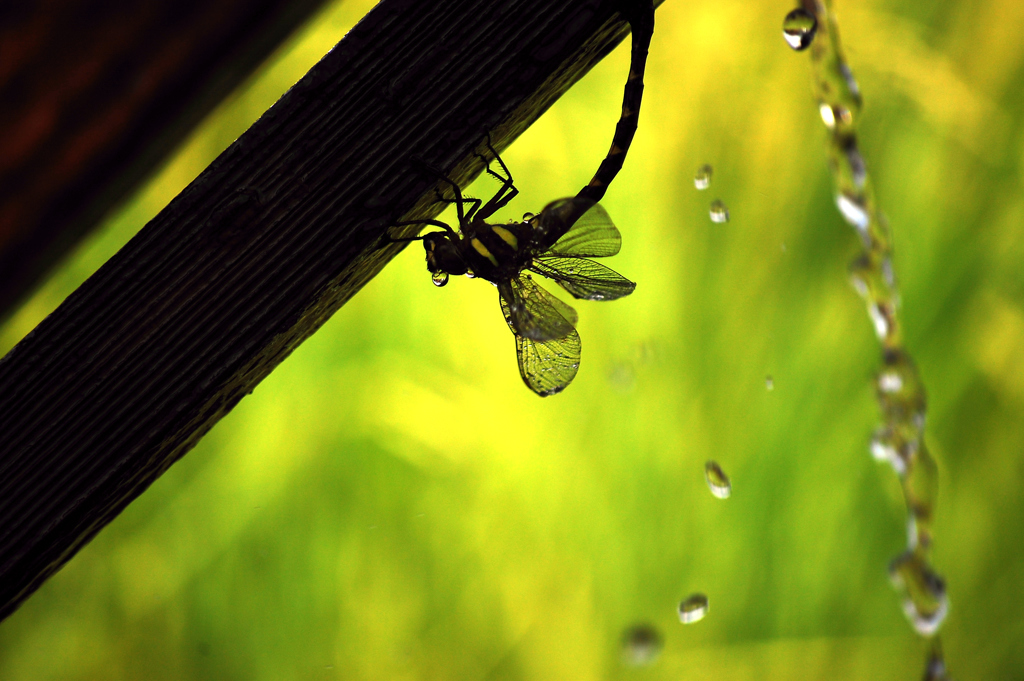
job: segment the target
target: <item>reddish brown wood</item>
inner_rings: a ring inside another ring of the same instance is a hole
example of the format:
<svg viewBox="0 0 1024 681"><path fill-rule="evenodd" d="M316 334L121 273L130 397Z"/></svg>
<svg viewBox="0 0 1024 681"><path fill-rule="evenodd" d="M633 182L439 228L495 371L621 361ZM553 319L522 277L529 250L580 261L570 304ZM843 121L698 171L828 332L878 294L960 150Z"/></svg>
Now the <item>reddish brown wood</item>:
<svg viewBox="0 0 1024 681"><path fill-rule="evenodd" d="M127 195L182 138L192 126L247 75L324 0L147 0L141 3L106 0L0 1L0 319L7 315L51 267L119 201Z"/></svg>
<svg viewBox="0 0 1024 681"><path fill-rule="evenodd" d="M433 180L413 160L423 159L465 184L483 165L475 155L488 132L501 150L627 34L613 0L383 0L345 39L102 268L0 362L0 617L7 615L200 438L399 251L399 244L382 245L380 237L394 220L432 217L440 211Z"/></svg>

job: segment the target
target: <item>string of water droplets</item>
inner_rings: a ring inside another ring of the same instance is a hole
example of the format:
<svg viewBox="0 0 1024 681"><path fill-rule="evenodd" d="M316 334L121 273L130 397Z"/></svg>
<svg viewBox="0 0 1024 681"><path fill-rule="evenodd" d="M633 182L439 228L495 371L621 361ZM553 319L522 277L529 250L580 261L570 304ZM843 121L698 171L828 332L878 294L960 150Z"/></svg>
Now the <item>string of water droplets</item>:
<svg viewBox="0 0 1024 681"><path fill-rule="evenodd" d="M797 51L810 49L816 97L822 119L829 132L829 163L835 185L837 209L860 237L863 250L850 265L851 284L864 301L882 349L882 367L876 376L876 392L883 420L871 441L870 451L877 460L888 462L899 477L907 508L908 549L890 562L889 575L902 600L903 609L917 633L930 639L924 681L948 679L937 633L949 609L945 583L929 562L933 538L933 522L938 483L936 465L925 444L926 394L915 365L903 344L898 312L899 298L892 261L892 235L888 224L876 205L871 180L857 145L856 130L862 102L859 88L843 56L836 23L829 0L799 0L799 7L786 16L782 30L787 43Z"/></svg>

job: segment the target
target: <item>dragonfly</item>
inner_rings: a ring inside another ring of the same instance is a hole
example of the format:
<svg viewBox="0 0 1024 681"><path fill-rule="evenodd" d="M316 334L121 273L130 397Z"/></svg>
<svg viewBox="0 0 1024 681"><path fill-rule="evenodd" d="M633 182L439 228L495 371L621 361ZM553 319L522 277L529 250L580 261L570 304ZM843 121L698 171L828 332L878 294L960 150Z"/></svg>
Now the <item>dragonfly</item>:
<svg viewBox="0 0 1024 681"><path fill-rule="evenodd" d="M589 184L575 196L552 201L539 214L526 214L521 222L494 225L487 220L518 194L510 172L487 138L487 147L505 175L496 172L487 161L485 170L502 184L489 201L464 197L460 186L441 172L425 164L426 170L452 188L455 199L441 199L456 206L459 231L438 220L401 221L392 225L430 225L443 230L416 237L388 240L393 242L422 240L434 285L444 286L452 275L463 274L488 280L498 288L500 308L515 338L520 375L527 386L542 397L562 392L578 373L581 353L577 311L539 286L530 274L538 274L556 282L577 299L612 300L631 294L637 284L590 258L614 256L621 249L621 235L599 202L622 166L636 131L643 92L643 77L654 26L654 0L622 0L622 12L631 25L632 39L630 70L624 90L622 109L609 150Z"/></svg>
<svg viewBox="0 0 1024 681"><path fill-rule="evenodd" d="M503 182L497 193L485 204L479 199L464 198L460 186L439 172L440 177L454 189L459 231L438 220L399 222L395 226L426 223L444 230L392 241L423 241L427 265L435 285L444 286L452 275L466 275L487 280L497 287L503 316L515 337L520 375L527 386L541 397L559 393L571 383L579 369L582 342L575 327L579 317L574 309L545 290L533 279L532 273L553 280L578 300L613 300L632 293L636 284L592 258L616 255L621 248L621 235L602 206L588 198L570 197L553 201L537 215L526 214L523 220L497 225L487 220L518 193L508 169L497 154L493 154L506 175L502 176L488 167L487 172ZM569 229L564 229L566 215L581 214Z"/></svg>

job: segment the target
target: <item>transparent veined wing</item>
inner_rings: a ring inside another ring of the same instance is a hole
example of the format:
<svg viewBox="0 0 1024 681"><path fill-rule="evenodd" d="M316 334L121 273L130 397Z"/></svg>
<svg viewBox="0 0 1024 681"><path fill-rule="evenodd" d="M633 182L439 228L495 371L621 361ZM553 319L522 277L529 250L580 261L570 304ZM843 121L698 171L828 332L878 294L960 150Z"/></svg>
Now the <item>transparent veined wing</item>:
<svg viewBox="0 0 1024 681"><path fill-rule="evenodd" d="M506 300L514 300L517 295L529 300L533 296L554 301L572 313L572 309L560 302L530 280L520 278L512 281L524 284L532 292L523 296L521 288L511 286L510 290L514 292L507 297L503 294L500 299L505 318L516 339L517 358L520 374L525 384L539 396L548 396L560 392L573 381L578 371L581 354L581 340L575 329L570 325L570 332L563 337L537 340L519 333L511 312L511 306ZM552 304L552 310L558 309Z"/></svg>
<svg viewBox="0 0 1024 681"><path fill-rule="evenodd" d="M636 284L604 265L584 258L543 255L533 259L529 269L555 281L576 298L591 300L613 300L631 294L635 288Z"/></svg>
<svg viewBox="0 0 1024 681"><path fill-rule="evenodd" d="M501 307L512 331L518 336L536 341L546 341L563 338L575 332L574 326L578 319L576 311L556 298L539 286L528 276L519 275L507 282L499 282L498 287Z"/></svg>
<svg viewBox="0 0 1024 681"><path fill-rule="evenodd" d="M621 247L621 235L602 206L595 202L545 254L584 257L605 257L617 254ZM569 210L577 200L572 198L556 200L546 207L539 216L543 225L547 215L553 220L562 218L558 217Z"/></svg>
<svg viewBox="0 0 1024 681"><path fill-rule="evenodd" d="M559 393L572 382L578 371L581 353L581 342L578 334L574 329L571 334L563 338L546 341L536 341L516 335L517 356L521 377L528 387L542 397Z"/></svg>

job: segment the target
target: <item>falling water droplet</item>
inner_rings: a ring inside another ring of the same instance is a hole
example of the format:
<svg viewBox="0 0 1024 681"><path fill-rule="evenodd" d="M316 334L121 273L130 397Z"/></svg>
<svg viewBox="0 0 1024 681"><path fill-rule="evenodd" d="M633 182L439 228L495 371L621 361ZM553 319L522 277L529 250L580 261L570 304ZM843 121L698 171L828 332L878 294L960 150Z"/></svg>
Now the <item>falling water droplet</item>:
<svg viewBox="0 0 1024 681"><path fill-rule="evenodd" d="M851 275L851 283L856 292L862 297L867 297L869 293L869 288L865 278L857 274Z"/></svg>
<svg viewBox="0 0 1024 681"><path fill-rule="evenodd" d="M713 173L713 169L711 165L705 164L698 169L694 179L694 182L696 189L701 190L707 189L709 187L711 179Z"/></svg>
<svg viewBox="0 0 1024 681"><path fill-rule="evenodd" d="M877 436L871 441L870 449L872 456L876 461L883 462L890 462L897 470L901 469L905 470L905 466L896 449L881 436Z"/></svg>
<svg viewBox="0 0 1024 681"><path fill-rule="evenodd" d="M836 121L835 113L830 105L826 103L821 103L819 107L819 113L825 125L830 129L835 127Z"/></svg>
<svg viewBox="0 0 1024 681"><path fill-rule="evenodd" d="M886 284L891 288L895 287L895 275L890 257L886 256L883 260L881 266L883 278Z"/></svg>
<svg viewBox="0 0 1024 681"><path fill-rule="evenodd" d="M903 387L903 380L899 373L892 371L887 371L880 374L878 378L878 387L881 392L889 394L899 392Z"/></svg>
<svg viewBox="0 0 1024 681"><path fill-rule="evenodd" d="M648 624L637 624L627 629L622 638L623 656L626 663L635 666L642 666L650 664L657 658L661 650L662 644L661 636L655 628Z"/></svg>
<svg viewBox="0 0 1024 681"><path fill-rule="evenodd" d="M913 514L909 514L907 520L907 535L908 549L914 551L918 547L920 540L920 536L916 519Z"/></svg>
<svg viewBox="0 0 1024 681"><path fill-rule="evenodd" d="M708 486L713 495L721 499L729 498L731 494L731 483L728 477L718 464L714 461L708 461L705 466L705 477Z"/></svg>
<svg viewBox="0 0 1024 681"><path fill-rule="evenodd" d="M432 281L434 285L438 287L442 287L446 285L449 281L449 277L448 273L444 272L437 272L432 274Z"/></svg>
<svg viewBox="0 0 1024 681"><path fill-rule="evenodd" d="M681 623L686 624L694 623L704 618L708 611L708 600L705 594L699 593L695 593L679 603L678 609L678 613Z"/></svg>
<svg viewBox="0 0 1024 681"><path fill-rule="evenodd" d="M858 98L860 97L860 93L859 86L855 79L851 70L845 62L840 62L839 69L845 80L848 88L853 97Z"/></svg>
<svg viewBox="0 0 1024 681"><path fill-rule="evenodd" d="M710 219L715 223L725 223L729 221L729 210L721 200L716 200L710 204Z"/></svg>
<svg viewBox="0 0 1024 681"><path fill-rule="evenodd" d="M929 652L925 673L922 681L950 681L950 680L943 657L941 647L938 640L935 639Z"/></svg>
<svg viewBox="0 0 1024 681"><path fill-rule="evenodd" d="M774 380L772 376L768 375L765 382L766 384L766 389L769 391L773 391L774 387Z"/></svg>
<svg viewBox="0 0 1024 681"><path fill-rule="evenodd" d="M790 47L797 51L806 50L811 44L817 31L817 22L815 17L808 12L801 8L796 8L785 16L783 27L783 35Z"/></svg>
<svg viewBox="0 0 1024 681"><path fill-rule="evenodd" d="M890 565L889 570L890 580L903 597L903 608L906 615L918 633L923 636L932 636L937 632L946 616L949 605L944 580L934 572L921 556L914 552L908 551L895 558Z"/></svg>
<svg viewBox="0 0 1024 681"><path fill-rule="evenodd" d="M912 431L892 426L888 426L875 431L870 446L870 450L874 459L880 462L888 462L902 479L906 474L917 454L919 446L918 434Z"/></svg>
<svg viewBox="0 0 1024 681"><path fill-rule="evenodd" d="M846 158L852 178L856 187L863 188L867 178L866 164L855 143L848 146L845 150Z"/></svg>
<svg viewBox="0 0 1024 681"><path fill-rule="evenodd" d="M872 304L868 306L868 312L874 326L877 338L884 341L889 335L892 328L889 317L881 304Z"/></svg>
<svg viewBox="0 0 1024 681"><path fill-rule="evenodd" d="M862 232L866 231L870 222L870 218L867 210L863 204L856 198L843 194L839 194L836 198L836 204L838 209L848 223L857 229Z"/></svg>

